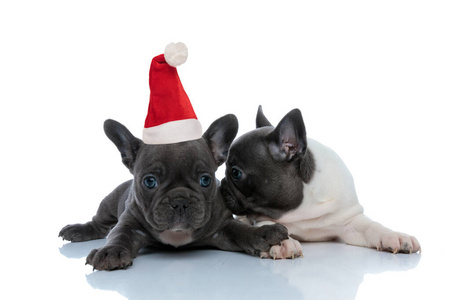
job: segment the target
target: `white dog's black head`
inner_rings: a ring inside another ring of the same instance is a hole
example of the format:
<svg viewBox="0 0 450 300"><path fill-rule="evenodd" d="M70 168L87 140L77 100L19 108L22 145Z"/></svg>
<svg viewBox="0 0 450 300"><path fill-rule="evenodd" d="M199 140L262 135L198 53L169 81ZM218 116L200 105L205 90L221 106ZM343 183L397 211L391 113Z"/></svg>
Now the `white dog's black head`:
<svg viewBox="0 0 450 300"><path fill-rule="evenodd" d="M258 128L245 134L233 142L230 148L226 168L226 176L222 181L222 193L229 209L235 214L241 215L260 214L276 219L288 211L297 207L301 204L302 198L303 183L309 181L314 171L314 160L311 153L307 152L307 141L306 132L301 113L298 109L294 109L285 116L274 129L270 123L264 115L261 107L259 107L256 122Z"/></svg>

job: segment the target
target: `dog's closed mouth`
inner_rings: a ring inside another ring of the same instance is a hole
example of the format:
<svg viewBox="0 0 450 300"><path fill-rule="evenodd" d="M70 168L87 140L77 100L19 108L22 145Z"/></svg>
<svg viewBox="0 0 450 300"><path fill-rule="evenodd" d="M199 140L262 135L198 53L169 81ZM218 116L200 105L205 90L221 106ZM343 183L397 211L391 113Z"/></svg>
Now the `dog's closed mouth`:
<svg viewBox="0 0 450 300"><path fill-rule="evenodd" d="M193 231L192 227L187 224L183 223L180 222L171 227L168 231L177 232L191 232Z"/></svg>
<svg viewBox="0 0 450 300"><path fill-rule="evenodd" d="M184 245L185 245L193 241L193 239L192 235L193 231L191 228L187 229L182 229L174 228L172 229L163 231L159 236L160 239L162 243L174 246L174 247L178 247Z"/></svg>
<svg viewBox="0 0 450 300"><path fill-rule="evenodd" d="M222 186L222 195L228 209L232 211L232 213L239 215L244 215L245 211L243 207L238 203L237 199L233 194L228 188L223 187L223 183Z"/></svg>

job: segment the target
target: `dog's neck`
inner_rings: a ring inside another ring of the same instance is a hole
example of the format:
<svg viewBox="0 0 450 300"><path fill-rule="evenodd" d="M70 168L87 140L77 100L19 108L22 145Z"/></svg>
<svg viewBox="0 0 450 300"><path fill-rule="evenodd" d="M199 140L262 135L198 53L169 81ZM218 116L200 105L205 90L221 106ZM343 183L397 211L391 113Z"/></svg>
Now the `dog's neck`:
<svg viewBox="0 0 450 300"><path fill-rule="evenodd" d="M300 160L298 163L298 173L300 177L304 183L308 183L312 178L314 174L315 168L315 161L313 153L308 149L305 155Z"/></svg>

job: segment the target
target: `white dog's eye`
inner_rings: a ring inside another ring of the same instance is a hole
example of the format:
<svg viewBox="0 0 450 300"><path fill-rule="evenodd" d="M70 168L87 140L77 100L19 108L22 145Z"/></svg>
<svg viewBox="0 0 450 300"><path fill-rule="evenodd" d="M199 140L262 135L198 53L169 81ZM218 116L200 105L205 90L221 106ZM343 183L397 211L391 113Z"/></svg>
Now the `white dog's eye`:
<svg viewBox="0 0 450 300"><path fill-rule="evenodd" d="M147 188L152 189L156 187L157 187L158 184L156 178L153 176L147 176L146 178L145 176L143 183L144 181L144 184Z"/></svg>
<svg viewBox="0 0 450 300"><path fill-rule="evenodd" d="M234 179L239 180L242 178L242 172L236 168L234 166L231 170L231 175Z"/></svg>

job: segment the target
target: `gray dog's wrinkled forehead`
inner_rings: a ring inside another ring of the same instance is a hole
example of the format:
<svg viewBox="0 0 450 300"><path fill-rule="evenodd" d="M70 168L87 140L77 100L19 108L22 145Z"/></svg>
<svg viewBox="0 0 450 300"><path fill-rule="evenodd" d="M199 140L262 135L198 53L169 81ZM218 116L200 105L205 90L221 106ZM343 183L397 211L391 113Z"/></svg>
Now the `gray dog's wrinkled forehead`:
<svg viewBox="0 0 450 300"><path fill-rule="evenodd" d="M201 164L209 168L213 168L215 165L214 159L205 141L201 137L201 139L190 141L171 144L151 145L144 144L138 158L137 166L143 166L144 168L153 162L160 161L164 161L170 166L183 166L188 168L194 164Z"/></svg>

